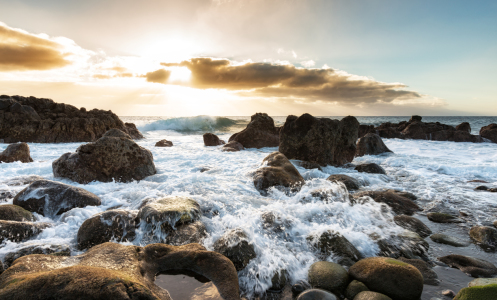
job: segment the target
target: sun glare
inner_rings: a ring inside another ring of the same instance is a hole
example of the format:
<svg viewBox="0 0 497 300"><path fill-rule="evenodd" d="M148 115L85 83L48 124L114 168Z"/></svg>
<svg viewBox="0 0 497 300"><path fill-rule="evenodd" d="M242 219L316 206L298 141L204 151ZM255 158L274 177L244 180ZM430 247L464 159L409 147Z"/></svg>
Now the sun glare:
<svg viewBox="0 0 497 300"><path fill-rule="evenodd" d="M190 80L191 76L191 71L185 67L170 67L171 73L169 81L172 82L186 82Z"/></svg>

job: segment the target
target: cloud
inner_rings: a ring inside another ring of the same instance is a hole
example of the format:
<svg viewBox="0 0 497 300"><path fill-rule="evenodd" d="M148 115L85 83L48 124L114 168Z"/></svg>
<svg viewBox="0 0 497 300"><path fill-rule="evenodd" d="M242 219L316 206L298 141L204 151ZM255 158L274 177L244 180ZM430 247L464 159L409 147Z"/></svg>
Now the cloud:
<svg viewBox="0 0 497 300"><path fill-rule="evenodd" d="M64 49L63 45L51 40L47 37L31 34L23 30L11 28L0 22L0 71L17 71L40 70L46 70L63 67L72 63L66 59L69 53L64 53Z"/></svg>
<svg viewBox="0 0 497 300"><path fill-rule="evenodd" d="M297 98L309 101L318 101L337 102L354 104L382 102L386 103L417 99L424 97L416 92L405 90L406 86L400 83L384 83L365 77L349 74L342 71L329 68L313 69L298 68L289 64L282 65L271 63L256 63L250 62L243 64L236 64L226 59L200 58L193 58L179 63L161 63L165 67L186 67L192 72L190 86L201 89L207 89L212 88L239 91L241 95L248 96L274 97L281 98Z"/></svg>
<svg viewBox="0 0 497 300"><path fill-rule="evenodd" d="M148 82L158 83L162 83L165 84L169 78L171 73L172 72L164 69L160 69L155 71L146 73L144 76Z"/></svg>

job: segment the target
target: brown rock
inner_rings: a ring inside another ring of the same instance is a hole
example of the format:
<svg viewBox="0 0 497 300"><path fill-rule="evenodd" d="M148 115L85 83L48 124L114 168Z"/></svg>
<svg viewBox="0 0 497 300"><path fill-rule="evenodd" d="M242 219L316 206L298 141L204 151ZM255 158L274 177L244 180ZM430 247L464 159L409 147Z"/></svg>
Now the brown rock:
<svg viewBox="0 0 497 300"><path fill-rule="evenodd" d="M279 146L279 132L277 128L274 124L274 120L265 113L257 113L251 116L251 121L243 131L236 133L229 138L229 142L236 141L242 144L246 148L252 148L275 147Z"/></svg>
<svg viewBox="0 0 497 300"><path fill-rule="evenodd" d="M335 182L339 182L344 184L347 189L347 190L351 191L352 190L356 190L360 188L360 184L358 180L349 176L342 174L333 174L335 175L330 175L327 179L328 181Z"/></svg>
<svg viewBox="0 0 497 300"><path fill-rule="evenodd" d="M158 141L155 145L155 147L172 147L173 145L173 143L172 142L165 139Z"/></svg>
<svg viewBox="0 0 497 300"><path fill-rule="evenodd" d="M28 144L27 144L23 142L22 143L12 144L7 147L4 151L0 153L0 162L10 163L16 161L20 161L24 163L33 162L33 160L30 156L30 150Z"/></svg>
<svg viewBox="0 0 497 300"><path fill-rule="evenodd" d="M364 137L360 138L357 142L356 156L360 157L366 155L376 155L384 153L392 152L383 142L380 136L376 134L372 133L367 133Z"/></svg>
<svg viewBox="0 0 497 300"><path fill-rule="evenodd" d="M419 206L410 199L393 192L389 191L365 191L354 194L354 200L364 196L371 197L375 202L384 203L391 207L393 211L397 214L402 214L410 216L416 212L422 210Z"/></svg>
<svg viewBox="0 0 497 300"><path fill-rule="evenodd" d="M422 260L418 259L408 259L403 257L399 257L398 260L412 265L418 269L422 275L424 280L424 284L437 286L440 284L437 273L431 269L430 265L426 262Z"/></svg>
<svg viewBox="0 0 497 300"><path fill-rule="evenodd" d="M386 175L386 171L380 166L374 163L366 163L358 165L354 168L354 169L360 172L375 174L381 174Z"/></svg>
<svg viewBox="0 0 497 300"><path fill-rule="evenodd" d="M446 256L442 257L439 257L438 260L452 267L460 269L463 272L473 277L490 277L497 274L497 267L491 263L487 261L471 257L464 256L460 255L456 255L451 255Z"/></svg>
<svg viewBox="0 0 497 300"><path fill-rule="evenodd" d="M411 216L403 215L398 215L394 217L394 222L401 227L408 230L415 232L421 236L423 238L425 238L431 235L432 233L431 229L418 219Z"/></svg>
<svg viewBox="0 0 497 300"><path fill-rule="evenodd" d="M203 135L204 145L207 146L216 146L225 144L225 142L219 139L220 138L216 135L211 133L206 133Z"/></svg>
<svg viewBox="0 0 497 300"><path fill-rule="evenodd" d="M237 271L243 270L256 255L253 244L249 243L247 234L243 230L239 229L234 229L226 233L218 240L214 244L214 250L218 252L226 257L232 261Z"/></svg>
<svg viewBox="0 0 497 300"><path fill-rule="evenodd" d="M261 168L256 171L254 175L254 186L264 195L266 194L268 189L273 186L278 187L294 189L299 189L304 182L303 178L297 170L286 157L286 156L279 152L273 152L264 159L263 161L267 166Z"/></svg>
<svg viewBox="0 0 497 300"><path fill-rule="evenodd" d="M0 205L0 220L15 221L35 221L35 218L32 213L19 206L6 204L7 205Z"/></svg>
<svg viewBox="0 0 497 300"><path fill-rule="evenodd" d="M485 126L480 129L480 136L489 140L493 142L493 143L497 143L497 124L493 123L492 124Z"/></svg>
<svg viewBox="0 0 497 300"><path fill-rule="evenodd" d="M242 144L236 141L231 141L229 142L223 146L222 151L229 152L235 152L240 151L245 149Z"/></svg>
<svg viewBox="0 0 497 300"><path fill-rule="evenodd" d="M479 245L484 249L488 251L497 251L497 229L487 226L475 226L471 228L469 233L470 237Z"/></svg>
<svg viewBox="0 0 497 300"><path fill-rule="evenodd" d="M51 225L48 223L21 222L15 221L6 221L0 220L0 244L5 240L9 240L13 242L20 242L38 234L44 229Z"/></svg>
<svg viewBox="0 0 497 300"><path fill-rule="evenodd" d="M464 131L470 133L471 133L471 127L469 123L468 122L464 122L460 124L455 127L456 130Z"/></svg>

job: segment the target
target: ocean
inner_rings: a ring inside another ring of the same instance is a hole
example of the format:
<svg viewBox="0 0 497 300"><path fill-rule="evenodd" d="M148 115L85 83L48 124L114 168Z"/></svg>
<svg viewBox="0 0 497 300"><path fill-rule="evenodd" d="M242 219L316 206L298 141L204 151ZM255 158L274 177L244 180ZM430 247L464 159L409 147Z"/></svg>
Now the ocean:
<svg viewBox="0 0 497 300"><path fill-rule="evenodd" d="M312 264L320 259L305 238L331 229L341 233L365 256L374 256L380 251L370 234L386 236L403 231L392 220L394 215L389 209L373 201L360 205L349 205L348 193L343 187L325 180L330 174L346 174L359 180L366 190L394 189L413 193L421 199L417 203L425 210L417 216L435 232L441 232L469 240L468 232L470 227L478 224L491 225L497 218L497 193L481 192L473 189L482 183L468 182L472 180L484 180L487 186L497 186L497 143L462 143L416 140L382 139L394 153L356 158L353 163L373 162L382 166L388 175L360 173L352 169L328 166L321 169L306 170L292 161L307 182L297 194L289 195L274 189L265 198L256 190L252 181L252 175L266 156L278 148L247 149L239 152L222 152L219 147L204 147L202 133L213 132L226 142L230 135L243 129L251 117L221 117L199 116L176 118L154 117L120 117L125 122L134 122L146 138L136 142L153 152L157 173L139 182L125 183L108 183L94 182L85 185L54 177L52 171L52 162L66 152L74 152L81 143L46 144L29 143L33 163L0 163L0 190L16 193L27 187L6 185L20 176L36 175L86 189L102 198L102 206L73 209L53 219L37 215L39 222L49 222L54 225L33 238L21 243L5 242L0 247L0 259L10 252L34 245L65 245L70 247L74 256L81 253L76 247L76 238L79 227L88 218L100 212L117 207L128 210L136 210L145 199L176 195L189 196L200 204L203 214L201 221L207 226L208 235L202 244L212 251L214 242L230 229L241 228L247 233L257 255L239 275L240 289L250 298L264 293L271 285L271 279L276 272L286 269L291 283L307 278L307 271ZM464 248L456 248L434 243L427 237L430 247L430 256L434 258L450 254L461 254L475 256L497 264L497 256L485 252L475 245ZM439 207L466 212L470 222L458 225L432 223L425 218L426 211ZM497 117L462 117L423 117L424 122L439 122L455 126L463 122L469 122L475 135L482 126L497 122ZM265 230L260 216L266 212L273 212L284 226L284 230L277 232ZM393 117L357 117L360 123L378 125L384 122L397 122L408 120L407 116ZM332 200L325 202L311 195L315 191L322 189L333 190ZM161 139L171 140L175 146L168 148L153 147ZM429 288L422 298L428 300L437 293ZM144 245L140 232L131 244ZM274 117L276 125L282 125L287 117ZM1 152L8 144L0 144ZM440 266L440 273L448 271ZM199 172L203 168L210 168L205 172ZM332 256L329 261L337 259Z"/></svg>

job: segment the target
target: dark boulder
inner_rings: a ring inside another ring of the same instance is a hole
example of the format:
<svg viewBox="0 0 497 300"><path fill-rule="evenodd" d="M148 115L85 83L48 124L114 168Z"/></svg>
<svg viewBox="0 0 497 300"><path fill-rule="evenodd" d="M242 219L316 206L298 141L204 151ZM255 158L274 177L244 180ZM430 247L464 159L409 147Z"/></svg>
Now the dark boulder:
<svg viewBox="0 0 497 300"><path fill-rule="evenodd" d="M241 271L249 264L250 260L256 258L256 253L253 244L249 242L247 234L243 230L239 229L234 229L227 232L219 239L214 243L214 250L228 258L232 262L235 267L237 271Z"/></svg>
<svg viewBox="0 0 497 300"><path fill-rule="evenodd" d="M402 214L410 216L416 212L422 210L419 206L410 199L400 195L400 194L390 191L363 191L365 192L360 192L353 195L354 199L358 199L362 197L370 197L376 202L380 203L384 203L392 208L393 212L397 214Z"/></svg>
<svg viewBox="0 0 497 300"><path fill-rule="evenodd" d="M485 226L473 226L470 231L469 234L472 240L473 240L481 247L485 250L490 251L497 251L497 229L491 227Z"/></svg>
<svg viewBox="0 0 497 300"><path fill-rule="evenodd" d="M353 300L392 300L392 298L380 293L369 291L365 291L358 294L357 295Z"/></svg>
<svg viewBox="0 0 497 300"><path fill-rule="evenodd" d="M497 143L497 124L493 123L492 124L485 126L480 129L480 136L489 140L493 142L493 143Z"/></svg>
<svg viewBox="0 0 497 300"><path fill-rule="evenodd" d="M328 230L319 235L311 235L307 237L307 241L311 244L312 247L319 251L320 254L325 258L329 257L330 255L335 254L341 257L349 260L355 262L363 258L362 254L358 251L356 247L352 244L342 235L332 230Z"/></svg>
<svg viewBox="0 0 497 300"><path fill-rule="evenodd" d="M173 142L171 141L169 141L165 139L158 141L155 145L155 147L171 147L173 146Z"/></svg>
<svg viewBox="0 0 497 300"><path fill-rule="evenodd" d="M4 151L0 153L0 162L10 163L12 162L19 161L24 163L33 162L33 160L30 156L30 150L28 144L27 144L23 142L22 143L18 143L9 145Z"/></svg>
<svg viewBox="0 0 497 300"><path fill-rule="evenodd" d="M412 115L409 121L410 122L420 122L422 121L422 117L418 115Z"/></svg>
<svg viewBox="0 0 497 300"><path fill-rule="evenodd" d="M132 241L135 237L135 226L136 228L135 220L136 214L125 210L110 210L97 214L86 220L83 223L80 227L77 234L77 241L79 249L83 250L112 240L120 242Z"/></svg>
<svg viewBox="0 0 497 300"><path fill-rule="evenodd" d="M102 137L114 137L131 139L130 135L124 132L123 131L116 128L114 128L109 130L102 135Z"/></svg>
<svg viewBox="0 0 497 300"><path fill-rule="evenodd" d="M402 257L410 259L428 259L429 244L416 233L408 230L406 230L396 235L392 235L378 239L374 234L372 237L373 239L377 239L377 243L379 247L380 251L378 255L385 257L389 257L397 259Z"/></svg>
<svg viewBox="0 0 497 300"><path fill-rule="evenodd" d="M386 171L380 166L374 163L364 163L366 164L361 164L356 166L354 169L359 172L366 173L377 174L381 174L386 175Z"/></svg>
<svg viewBox="0 0 497 300"><path fill-rule="evenodd" d="M113 181L124 182L129 182L133 180L140 180L157 173L151 152L135 143L133 140L121 137L115 137L107 136L99 139L95 142L82 145L73 153L66 153L52 163L53 171L55 177L67 178L79 183L88 183L94 181L109 182Z"/></svg>
<svg viewBox="0 0 497 300"><path fill-rule="evenodd" d="M364 291L369 291L369 290L365 284L356 280L353 280L347 287L345 293L345 297L348 299L354 299L356 295Z"/></svg>
<svg viewBox="0 0 497 300"><path fill-rule="evenodd" d="M358 134L358 138L362 138L364 136L369 133L375 133L376 131L374 127L374 125L367 125L361 124L359 125Z"/></svg>
<svg viewBox="0 0 497 300"><path fill-rule="evenodd" d="M261 194L265 195L270 187L276 187L294 190L299 188L304 182L303 178L295 167L286 157L286 156L279 152L274 152L263 159L263 165L267 165L255 171L253 182L256 188Z"/></svg>
<svg viewBox="0 0 497 300"><path fill-rule="evenodd" d="M12 203L21 207L29 211L37 213L46 216L52 216L59 215L72 209L77 207L96 206L102 205L99 197L92 193L80 188L49 180L39 180L34 182L17 194Z"/></svg>
<svg viewBox="0 0 497 300"><path fill-rule="evenodd" d="M463 131L470 133L471 133L471 127L469 123L468 122L464 122L460 124L455 127L456 130Z"/></svg>
<svg viewBox="0 0 497 300"><path fill-rule="evenodd" d="M43 230L51 225L49 223L27 222L10 221L6 221L0 220L0 245L4 240L9 240L13 242L20 242L36 235L43 231Z"/></svg>
<svg viewBox="0 0 497 300"><path fill-rule="evenodd" d="M229 152L237 152L245 149L244 146L240 143L236 141L231 141L229 142L223 146L222 151Z"/></svg>
<svg viewBox="0 0 497 300"><path fill-rule="evenodd" d="M49 143L88 142L95 141L110 129L116 128L128 134L134 139L144 138L132 123L124 124L117 115L109 111L95 109L88 111L85 109L79 109L71 105L61 103L57 103L50 99L37 98L33 97L11 96L13 97L3 95L0 101L0 122L2 125L0 129L0 134L7 143L24 142Z"/></svg>
<svg viewBox="0 0 497 300"><path fill-rule="evenodd" d="M363 137L358 140L356 145L357 147L355 155L359 157L366 155L376 155L384 153L388 153L392 152L383 142L380 136L376 134L372 133L368 133Z"/></svg>
<svg viewBox="0 0 497 300"><path fill-rule="evenodd" d="M15 260L21 257L33 254L49 254L59 256L71 256L71 251L69 247L60 245L40 245L38 246L29 246L18 250L14 252L10 252L5 255L4 262L5 267L7 268L11 266Z"/></svg>
<svg viewBox="0 0 497 300"><path fill-rule="evenodd" d="M27 221L35 221L35 218L32 213L19 206L6 204L7 205L0 205L0 220L13 221L20 221L18 222Z"/></svg>
<svg viewBox="0 0 497 300"><path fill-rule="evenodd" d="M205 225L199 221L194 221L196 222L186 224L182 224L176 227L176 229L172 231L169 231L166 237L164 243L172 245L179 246L192 243L201 243L203 239L207 236L207 231Z"/></svg>
<svg viewBox="0 0 497 300"><path fill-rule="evenodd" d="M429 237L428 236L432 233L431 229L418 219L411 216L403 215L398 215L394 217L394 222L401 227L408 230L415 232L421 236L423 238Z"/></svg>
<svg viewBox="0 0 497 300"><path fill-rule="evenodd" d="M346 117L339 121L326 118L316 118L309 114L304 114L299 117L291 115L287 117L286 121L280 132L280 138L279 151L285 155L290 159L297 159L306 161L315 162L321 165L331 165L340 166L351 162L355 155L359 124L356 118L351 116Z"/></svg>
<svg viewBox="0 0 497 300"><path fill-rule="evenodd" d="M225 144L225 142L221 140L220 140L218 136L212 133L204 133L203 136L204 145L207 146L216 146Z"/></svg>
<svg viewBox="0 0 497 300"><path fill-rule="evenodd" d="M305 161L300 161L299 164L300 167L307 169L317 169L322 170L321 166L318 163Z"/></svg>
<svg viewBox="0 0 497 300"><path fill-rule="evenodd" d="M359 189L360 188L360 184L358 180L349 176L342 174L333 174L335 175L330 175L327 179L327 180L332 182L339 183L337 182L344 184L346 188L350 191Z"/></svg>
<svg viewBox="0 0 497 300"><path fill-rule="evenodd" d="M309 282L313 288L317 288L326 290L335 294L340 295L344 294L345 290L350 282L348 273L343 267L338 264L326 261L318 261L311 265L309 269L308 274Z"/></svg>
<svg viewBox="0 0 497 300"><path fill-rule="evenodd" d="M431 269L431 266L426 262L422 260L418 259L408 259L403 257L399 257L398 260L412 265L419 270L422 275L424 280L424 284L430 285L437 286L440 284L437 273Z"/></svg>
<svg viewBox="0 0 497 300"><path fill-rule="evenodd" d="M452 254L444 257L439 257L438 260L454 268L458 268L463 272L473 277L490 277L497 274L497 267L491 263L487 261L480 259L459 255Z"/></svg>
<svg viewBox="0 0 497 300"><path fill-rule="evenodd" d="M278 128L274 124L274 120L265 113L257 113L251 116L251 121L243 131L234 134L229 138L229 142L234 141L241 143L245 148L252 148L275 147L279 146L279 132Z"/></svg>

